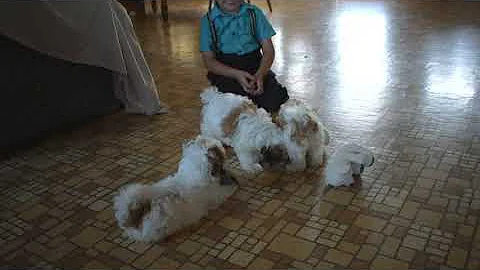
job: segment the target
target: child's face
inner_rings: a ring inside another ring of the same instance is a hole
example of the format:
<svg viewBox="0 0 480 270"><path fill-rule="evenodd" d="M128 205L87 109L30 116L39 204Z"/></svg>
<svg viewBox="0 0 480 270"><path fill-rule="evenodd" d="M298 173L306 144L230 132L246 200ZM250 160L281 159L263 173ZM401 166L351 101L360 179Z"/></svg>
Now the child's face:
<svg viewBox="0 0 480 270"><path fill-rule="evenodd" d="M242 0L215 0L219 6L222 10L223 11L227 13L235 13L239 11L240 9L241 4L245 1Z"/></svg>

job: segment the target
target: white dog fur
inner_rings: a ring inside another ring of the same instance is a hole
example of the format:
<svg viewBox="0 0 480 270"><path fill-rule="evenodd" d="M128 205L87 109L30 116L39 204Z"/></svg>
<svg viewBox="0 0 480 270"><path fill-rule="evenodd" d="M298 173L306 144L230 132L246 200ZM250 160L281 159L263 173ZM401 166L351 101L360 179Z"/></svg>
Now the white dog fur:
<svg viewBox="0 0 480 270"><path fill-rule="evenodd" d="M260 164L262 158L261 149L284 148L282 133L279 127L273 122L270 114L261 108L257 108L253 102L247 98L242 96L229 93L222 93L218 91L216 87L212 86L205 89L201 95L201 100L203 104L202 112L201 131L201 135L212 137L221 140L223 143L232 147L240 163L241 169L249 173L258 173L264 169Z"/></svg>
<svg viewBox="0 0 480 270"><path fill-rule="evenodd" d="M363 168L372 166L374 162L374 154L368 149L355 143L347 143L337 148L333 155L329 159L325 171L325 177L328 184L335 187L344 185L347 186L355 182L353 176L356 175L360 176L363 172Z"/></svg>
<svg viewBox="0 0 480 270"><path fill-rule="evenodd" d="M199 220L207 214L209 210L218 207L235 189L235 185L221 185L225 155L225 151L220 141L213 139L199 136L194 140L190 141L183 145L183 155L176 173L152 185L136 184L131 184L121 188L119 193L114 199L114 206L115 216L119 225L129 237L135 240L148 242L160 240Z"/></svg>
<svg viewBox="0 0 480 270"><path fill-rule="evenodd" d="M305 103L294 99L290 99L281 106L277 116L274 121L281 127L286 145L290 162L287 166L287 170L292 171L303 171L308 166L314 167L323 164L324 158L327 154L327 149L325 146L330 142L329 133L320 120L316 111L315 111Z"/></svg>

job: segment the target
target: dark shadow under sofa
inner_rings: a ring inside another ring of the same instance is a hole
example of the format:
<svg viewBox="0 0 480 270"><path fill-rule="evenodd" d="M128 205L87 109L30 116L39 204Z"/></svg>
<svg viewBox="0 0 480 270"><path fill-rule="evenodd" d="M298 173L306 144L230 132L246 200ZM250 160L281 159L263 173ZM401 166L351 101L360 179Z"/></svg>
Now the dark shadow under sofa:
<svg viewBox="0 0 480 270"><path fill-rule="evenodd" d="M104 115L113 112L121 107L120 101L115 97L113 87L113 72L100 67L78 64L58 59L28 48L0 34L0 74L2 74L0 81L0 120L2 124L0 140L0 153L10 152L21 146L29 145L36 140L61 129L68 127L96 116Z"/></svg>

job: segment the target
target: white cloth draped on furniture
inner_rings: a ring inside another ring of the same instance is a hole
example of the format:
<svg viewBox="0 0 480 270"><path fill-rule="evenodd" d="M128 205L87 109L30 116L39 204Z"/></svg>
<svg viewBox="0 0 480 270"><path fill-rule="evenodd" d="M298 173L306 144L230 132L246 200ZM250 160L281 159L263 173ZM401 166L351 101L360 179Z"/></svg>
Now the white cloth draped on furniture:
<svg viewBox="0 0 480 270"><path fill-rule="evenodd" d="M159 98L154 80L144 56L136 35L130 18L127 12L120 3L114 0L80 1L36 0L19 1L0 1L0 34L18 42L25 46L53 57L81 64L85 64L104 68L114 72L114 92L116 96L124 105L127 112L151 115L166 112L166 108Z"/></svg>

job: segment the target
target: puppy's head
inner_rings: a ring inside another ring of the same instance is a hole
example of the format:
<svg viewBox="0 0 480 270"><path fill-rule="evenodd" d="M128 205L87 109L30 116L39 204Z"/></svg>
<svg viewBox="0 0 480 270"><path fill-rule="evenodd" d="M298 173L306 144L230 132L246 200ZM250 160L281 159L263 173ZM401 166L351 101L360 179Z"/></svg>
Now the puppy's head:
<svg viewBox="0 0 480 270"><path fill-rule="evenodd" d="M285 146L283 145L274 145L268 148L264 146L261 150L262 159L261 159L260 163L263 167L271 169L280 170L285 168L290 162L288 152Z"/></svg>
<svg viewBox="0 0 480 270"><path fill-rule="evenodd" d="M318 123L312 116L308 109L299 101L294 100L290 101L290 99L287 103L283 104L280 109L279 114L274 120L277 125L283 130L289 134L291 139L299 143L305 139L313 134L318 132L320 128Z"/></svg>
<svg viewBox="0 0 480 270"><path fill-rule="evenodd" d="M227 185L236 184L236 180L231 176L228 175L225 169L226 153L225 149L220 141L212 138L203 137L199 136L197 140L206 150L207 157L209 165L209 172L212 177L215 181L219 181L220 185Z"/></svg>

